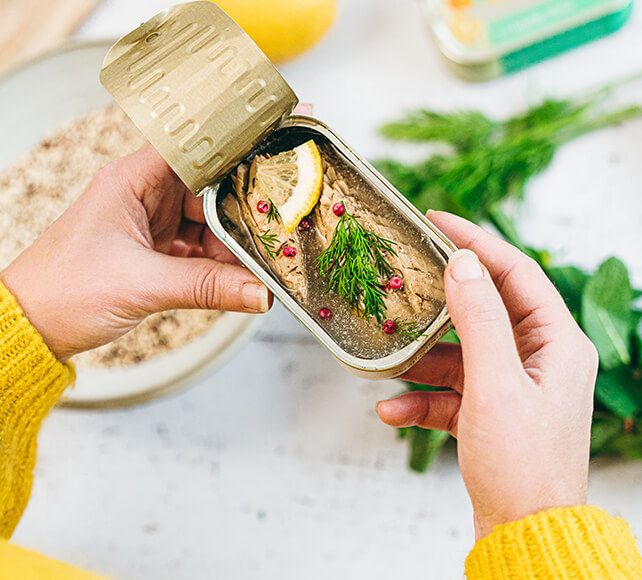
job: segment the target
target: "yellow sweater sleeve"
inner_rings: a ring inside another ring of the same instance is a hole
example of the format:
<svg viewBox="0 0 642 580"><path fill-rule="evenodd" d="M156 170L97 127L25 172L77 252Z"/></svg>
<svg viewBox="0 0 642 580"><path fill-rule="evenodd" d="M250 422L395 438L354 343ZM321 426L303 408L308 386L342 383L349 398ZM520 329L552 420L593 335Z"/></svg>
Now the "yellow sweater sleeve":
<svg viewBox="0 0 642 580"><path fill-rule="evenodd" d="M30 495L36 454L37 435L42 422L62 393L76 378L71 364L61 364L47 347L38 333L31 325L14 299L4 286L0 283L0 580L100 580L97 575L73 568L7 542L13 532L27 504Z"/></svg>
<svg viewBox="0 0 642 580"><path fill-rule="evenodd" d="M64 563L53 560L35 552L24 549L6 541L0 539L0 580L107 580L96 574L72 567Z"/></svg>
<svg viewBox="0 0 642 580"><path fill-rule="evenodd" d="M72 383L75 377L73 368L70 364L63 365L53 355L37 332L31 325L14 299L4 286L0 283L0 538L10 538L27 504L30 495L36 454L36 444L38 431L44 418L54 405L66 387Z"/></svg>
<svg viewBox="0 0 642 580"><path fill-rule="evenodd" d="M629 580L642 580L642 560L628 524L622 519L611 517L601 509L589 507L555 508L496 527L490 535L478 541L466 560L466 575L469 580Z"/></svg>

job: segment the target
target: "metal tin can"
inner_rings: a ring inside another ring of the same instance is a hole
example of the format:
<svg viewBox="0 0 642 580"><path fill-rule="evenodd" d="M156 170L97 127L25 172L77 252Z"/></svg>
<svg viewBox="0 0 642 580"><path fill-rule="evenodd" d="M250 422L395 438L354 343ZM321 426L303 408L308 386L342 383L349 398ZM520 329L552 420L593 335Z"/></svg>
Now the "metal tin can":
<svg viewBox="0 0 642 580"><path fill-rule="evenodd" d="M445 305L418 339L390 354L377 358L364 358L350 353L290 294L264 262L226 228L219 217L217 202L222 185L239 163L250 158L268 142L297 132L323 140L359 180L431 246L445 263L456 247L378 173L329 128L315 118L291 114L298 101L294 93L264 54L224 12L212 3L204 1L178 5L159 14L117 42L106 56L101 75L101 82L194 194L203 197L205 215L209 226L221 241L241 260L341 363L354 373L371 378L392 378L406 371L452 327Z"/></svg>
<svg viewBox="0 0 642 580"><path fill-rule="evenodd" d="M453 70L459 75L470 80L480 81L517 71L614 32L626 22L632 12L633 0L423 0L426 15L432 32L442 53Z"/></svg>

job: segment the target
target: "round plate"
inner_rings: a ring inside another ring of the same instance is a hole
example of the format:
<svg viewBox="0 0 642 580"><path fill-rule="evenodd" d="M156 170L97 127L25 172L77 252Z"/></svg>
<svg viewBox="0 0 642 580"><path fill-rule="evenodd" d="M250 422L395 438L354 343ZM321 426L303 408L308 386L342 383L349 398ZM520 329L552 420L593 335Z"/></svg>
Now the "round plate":
<svg viewBox="0 0 642 580"><path fill-rule="evenodd" d="M114 101L98 81L103 59L114 41L98 41L68 44L52 52L43 55L15 68L0 79L0 126L3 130L3 137L0 141L0 171L17 157L26 152L59 125ZM263 317L236 313L223 313L210 329L184 346L140 364L108 370L94 370L79 368L75 387L67 391L60 405L92 408L122 406L144 402L184 388L208 374L217 367L254 333Z"/></svg>

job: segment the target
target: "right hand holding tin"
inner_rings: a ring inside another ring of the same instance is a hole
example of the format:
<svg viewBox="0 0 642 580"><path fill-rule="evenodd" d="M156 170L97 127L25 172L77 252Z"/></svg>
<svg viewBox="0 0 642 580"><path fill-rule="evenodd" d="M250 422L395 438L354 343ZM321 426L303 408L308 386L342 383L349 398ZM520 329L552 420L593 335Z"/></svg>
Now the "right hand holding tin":
<svg viewBox="0 0 642 580"><path fill-rule="evenodd" d="M557 291L536 263L511 246L463 219L441 212L430 212L428 217L461 249L451 257L445 276L446 303L462 344L440 343L403 377L417 383L450 387L453 391L408 393L377 404L377 412L384 422L395 427L414 426L448 431L458 439L458 458L462 474L473 505L477 538L487 536L495 526L550 508L586 504L586 496L593 394L598 362L596 350L577 325Z"/></svg>
<svg viewBox="0 0 642 580"><path fill-rule="evenodd" d="M75 354L108 343L129 331L150 314L164 310L184 308L218 309L246 312L266 312L270 307L272 298L266 287L238 262L205 225L201 199L194 197L155 150L149 145L132 155L112 163L99 172L83 194L39 239L0 274L0 279L16 298L31 322L57 357L63 360Z"/></svg>

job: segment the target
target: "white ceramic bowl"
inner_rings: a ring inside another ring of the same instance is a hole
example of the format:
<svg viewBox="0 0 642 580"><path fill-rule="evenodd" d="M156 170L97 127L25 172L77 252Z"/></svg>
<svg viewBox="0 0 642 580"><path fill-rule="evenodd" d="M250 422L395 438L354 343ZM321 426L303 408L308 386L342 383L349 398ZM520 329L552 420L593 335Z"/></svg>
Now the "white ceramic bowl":
<svg viewBox="0 0 642 580"><path fill-rule="evenodd" d="M59 125L114 101L99 82L99 73L104 56L113 43L109 40L78 43L71 43L16 67L0 78L0 128L3 137L0 141L0 170L22 153L26 152ZM254 333L262 317L233 313L223 313L210 329L183 347L139 364L108 370L94 370L79 368L76 386L68 390L61 404L67 406L95 408L121 406L144 402L184 388L210 373L217 367Z"/></svg>

